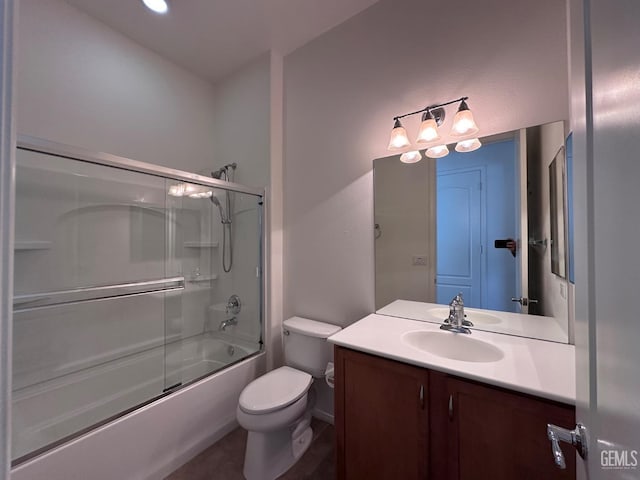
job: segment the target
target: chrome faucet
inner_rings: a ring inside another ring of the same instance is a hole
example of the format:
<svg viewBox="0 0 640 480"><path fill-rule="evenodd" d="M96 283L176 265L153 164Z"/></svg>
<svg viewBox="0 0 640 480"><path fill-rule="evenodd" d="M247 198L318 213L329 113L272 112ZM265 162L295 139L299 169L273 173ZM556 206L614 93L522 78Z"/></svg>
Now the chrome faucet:
<svg viewBox="0 0 640 480"><path fill-rule="evenodd" d="M464 325L472 326L473 324L465 319L464 308L464 303L462 293L457 294L449 304L449 315L448 317L441 326L440 329L450 331L456 333L461 333L470 334L471 330Z"/></svg>
<svg viewBox="0 0 640 480"><path fill-rule="evenodd" d="M219 330L221 331L225 331L228 326L232 326L237 325L237 318L234 316L229 319L225 320L220 323Z"/></svg>

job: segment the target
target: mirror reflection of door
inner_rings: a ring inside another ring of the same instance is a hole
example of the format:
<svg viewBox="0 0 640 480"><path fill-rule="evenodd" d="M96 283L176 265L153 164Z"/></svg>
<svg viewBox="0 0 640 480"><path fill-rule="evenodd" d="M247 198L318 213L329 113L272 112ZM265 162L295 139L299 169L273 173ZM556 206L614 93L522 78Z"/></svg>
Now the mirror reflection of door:
<svg viewBox="0 0 640 480"><path fill-rule="evenodd" d="M506 244L517 239L516 218L516 142L512 137L485 144L472 154L454 152L436 161L437 191L437 303L446 304L459 292L463 292L466 306L503 311L518 311L510 299L516 296L516 258ZM495 248L496 240L500 241L501 248Z"/></svg>

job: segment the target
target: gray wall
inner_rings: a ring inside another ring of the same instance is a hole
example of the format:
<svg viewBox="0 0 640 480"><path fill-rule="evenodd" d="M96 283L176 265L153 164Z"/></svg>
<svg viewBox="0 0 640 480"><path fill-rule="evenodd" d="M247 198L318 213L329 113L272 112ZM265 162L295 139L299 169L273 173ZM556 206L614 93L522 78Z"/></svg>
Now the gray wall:
<svg viewBox="0 0 640 480"><path fill-rule="evenodd" d="M372 159L388 155L386 148L393 116L433 103L468 95L482 136L568 117L567 55L565 3L551 0L537 2L490 0L482 2L450 1L384 0L315 40L285 58L285 157L284 161L285 275L284 317L297 314L342 325L349 324L374 310ZM410 134L416 135L418 118L405 124Z"/></svg>

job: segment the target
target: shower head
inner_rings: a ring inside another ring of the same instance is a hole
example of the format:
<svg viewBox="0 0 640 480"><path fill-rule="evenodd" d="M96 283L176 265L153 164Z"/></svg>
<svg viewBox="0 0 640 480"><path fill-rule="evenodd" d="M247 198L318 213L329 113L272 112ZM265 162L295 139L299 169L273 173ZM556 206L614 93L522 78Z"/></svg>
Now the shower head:
<svg viewBox="0 0 640 480"><path fill-rule="evenodd" d="M221 223L226 224L231 224L230 219L226 218L225 215L224 210L220 202L220 201L214 193L211 197L209 197L212 203L218 207Z"/></svg>
<svg viewBox="0 0 640 480"><path fill-rule="evenodd" d="M233 163L227 164L217 170L213 171L211 174L212 177L216 179L221 179L224 174L226 180L230 179L228 173L229 169L235 170L237 167L237 163Z"/></svg>

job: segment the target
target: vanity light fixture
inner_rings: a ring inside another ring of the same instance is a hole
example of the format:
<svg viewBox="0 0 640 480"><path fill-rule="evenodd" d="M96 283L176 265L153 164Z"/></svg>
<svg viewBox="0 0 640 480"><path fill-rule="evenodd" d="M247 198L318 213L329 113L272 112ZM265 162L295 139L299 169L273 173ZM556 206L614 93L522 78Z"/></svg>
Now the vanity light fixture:
<svg viewBox="0 0 640 480"><path fill-rule="evenodd" d="M455 149L458 152L471 152L476 150L482 146L482 144L478 138L471 138L473 139L462 140L457 143Z"/></svg>
<svg viewBox="0 0 640 480"><path fill-rule="evenodd" d="M441 139L438 129L445 121L445 106L460 102L458 110L454 118L450 136L455 137L463 137L473 135L479 130L474 120L473 115L467 104L468 97L461 98L439 104L429 106L419 110L394 117L394 124L388 147L389 150L403 150L411 145L406 130L402 125L400 119L417 114L422 114L422 120L416 141L417 144L427 144L436 142ZM470 152L480 147L481 143L476 139L459 141L455 148L457 152ZM431 158L440 158L450 153L446 145L436 145L427 149L426 155ZM412 163L420 159L415 150L402 153L401 160L407 163Z"/></svg>
<svg viewBox="0 0 640 480"><path fill-rule="evenodd" d="M430 109L423 113L422 118L422 123L421 123L417 138L416 143L423 144L433 142L439 140L440 136L438 132L438 127L444 122L444 109L440 108L433 110ZM436 112L436 116L434 116L434 111Z"/></svg>
<svg viewBox="0 0 640 480"><path fill-rule="evenodd" d="M447 146L445 145L438 145L429 148L426 150L425 155L430 158L434 158L435 159L443 157L449 154L449 150Z"/></svg>
<svg viewBox="0 0 640 480"><path fill-rule="evenodd" d="M473 115L466 102L467 101L463 99L455 116L454 121L450 135L455 137L459 137L476 134L479 130L474 120Z"/></svg>
<svg viewBox="0 0 640 480"><path fill-rule="evenodd" d="M402 125L399 118L395 118L394 125L391 134L388 149L391 150L398 150L410 146L410 142L407 135L406 129Z"/></svg>
<svg viewBox="0 0 640 480"><path fill-rule="evenodd" d="M400 160L404 163L414 163L418 162L422 159L422 155L419 150L416 150L412 151L405 152L400 156Z"/></svg>
<svg viewBox="0 0 640 480"><path fill-rule="evenodd" d="M168 12L168 4L166 0L142 0L145 6L154 12L160 14L164 14Z"/></svg>

